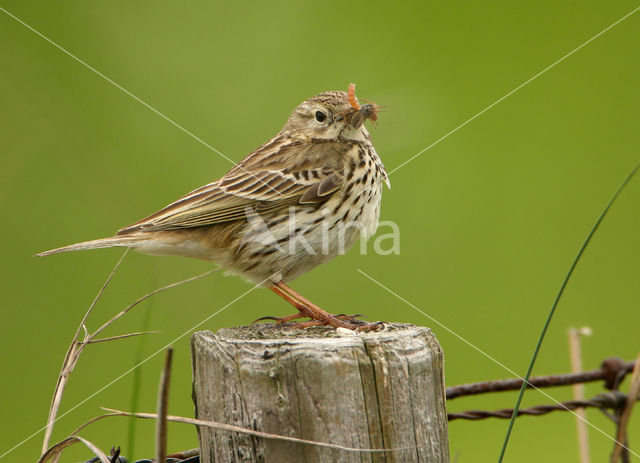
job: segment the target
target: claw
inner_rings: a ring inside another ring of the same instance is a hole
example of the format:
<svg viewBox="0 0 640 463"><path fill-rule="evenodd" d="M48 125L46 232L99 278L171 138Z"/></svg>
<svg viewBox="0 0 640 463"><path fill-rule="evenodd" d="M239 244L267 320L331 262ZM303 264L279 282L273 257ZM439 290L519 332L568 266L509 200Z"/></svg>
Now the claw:
<svg viewBox="0 0 640 463"><path fill-rule="evenodd" d="M255 324L259 322L267 320L276 321L278 320L278 317L270 316L263 316L251 322L251 324Z"/></svg>
<svg viewBox="0 0 640 463"><path fill-rule="evenodd" d="M344 314L337 314L333 316L340 319L354 319L362 317L366 317L365 316L364 314L354 314L350 315Z"/></svg>

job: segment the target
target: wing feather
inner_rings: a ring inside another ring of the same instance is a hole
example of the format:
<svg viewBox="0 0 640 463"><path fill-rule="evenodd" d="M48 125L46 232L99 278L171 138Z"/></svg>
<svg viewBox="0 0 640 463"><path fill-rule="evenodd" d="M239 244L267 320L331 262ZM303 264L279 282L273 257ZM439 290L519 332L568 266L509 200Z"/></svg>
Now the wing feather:
<svg viewBox="0 0 640 463"><path fill-rule="evenodd" d="M261 214L267 214L295 204L312 204L326 200L338 189L342 181L338 173L343 161L344 149L338 149L334 143L315 143L305 150L300 148L300 142L274 139L267 144L271 149L265 152L264 147L256 150L219 180L199 188L195 190L157 212L118 231L119 236L141 231L173 230L206 226L238 220L246 220L247 211L252 210ZM264 162L253 158L268 155L269 160Z"/></svg>

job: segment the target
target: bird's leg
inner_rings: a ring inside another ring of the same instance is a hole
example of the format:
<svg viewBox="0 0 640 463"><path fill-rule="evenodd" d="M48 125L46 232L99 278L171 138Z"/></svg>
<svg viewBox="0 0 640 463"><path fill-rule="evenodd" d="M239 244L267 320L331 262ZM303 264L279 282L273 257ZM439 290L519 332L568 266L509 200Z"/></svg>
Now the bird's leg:
<svg viewBox="0 0 640 463"><path fill-rule="evenodd" d="M254 323L265 320L272 320L278 323L286 323L301 318L310 318L316 321L317 317L309 307L285 290L280 285L276 284L268 288L273 292L287 301L297 309L298 309L298 313L282 317L276 317L268 316L262 317L254 321ZM292 289L285 285L284 285L287 289Z"/></svg>
<svg viewBox="0 0 640 463"><path fill-rule="evenodd" d="M281 281L274 284L270 289L298 309L299 313L297 314L279 318L275 320L280 323L293 320L298 318L307 317L312 319L311 321L298 323L299 327L304 327L324 325L329 325L336 328L340 327L350 329L367 330L380 328L378 324L374 324L363 322L354 318L354 316L335 316L330 314L311 302L303 296Z"/></svg>
<svg viewBox="0 0 640 463"><path fill-rule="evenodd" d="M272 317L270 316L262 317L254 321L254 323L259 321L266 320L273 320L279 323L284 323L300 318L313 318L313 317L310 311L306 306L284 291L279 287L275 285L268 288L298 309L299 312L296 314L290 315L283 317Z"/></svg>
<svg viewBox="0 0 640 463"><path fill-rule="evenodd" d="M291 303L302 312L299 307L301 306L305 308L309 318L316 320L335 327L348 327L345 323L337 319L332 315L322 309L305 298L300 294L281 281L275 284L275 286L280 291L286 294L287 297L281 296ZM331 323L333 320L337 324ZM297 302L291 302L291 299Z"/></svg>

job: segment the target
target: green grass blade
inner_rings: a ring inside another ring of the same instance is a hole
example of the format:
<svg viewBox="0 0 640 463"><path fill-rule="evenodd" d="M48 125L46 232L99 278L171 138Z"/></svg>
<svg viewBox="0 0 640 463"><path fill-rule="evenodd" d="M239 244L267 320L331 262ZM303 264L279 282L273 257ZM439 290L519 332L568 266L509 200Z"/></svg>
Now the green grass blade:
<svg viewBox="0 0 640 463"><path fill-rule="evenodd" d="M609 201L592 228L573 261L571 266L562 283L545 322L541 333L536 345L521 388L518 394L499 457L498 463L502 463L513 427L526 389L535 363L548 328L561 298L574 271L583 254L603 220L618 197L640 168L639 162L626 177Z"/></svg>
<svg viewBox="0 0 640 463"><path fill-rule="evenodd" d="M133 373L133 381L130 405L129 409L135 412L139 411L139 402L141 394L141 382L142 368L136 368ZM135 453L135 445L138 419L134 418L130 418L128 423L127 442L127 457L133 461ZM134 357L134 365L139 365L142 360L146 340L146 336L140 336L138 340ZM141 327L141 331L148 331L150 322L153 305L153 299L151 299L147 307ZM153 286L157 287L157 271Z"/></svg>

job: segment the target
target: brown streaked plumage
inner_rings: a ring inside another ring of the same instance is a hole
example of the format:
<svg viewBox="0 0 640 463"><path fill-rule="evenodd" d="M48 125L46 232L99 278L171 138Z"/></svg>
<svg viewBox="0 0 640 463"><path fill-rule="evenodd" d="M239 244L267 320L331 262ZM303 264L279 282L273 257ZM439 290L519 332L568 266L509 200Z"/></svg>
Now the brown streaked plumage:
<svg viewBox="0 0 640 463"><path fill-rule="evenodd" d="M272 139L252 152L220 179L195 190L152 215L119 230L114 237L79 243L37 254L43 256L60 252L118 246L132 248L147 254L188 256L208 260L255 283L266 285L298 309L298 314L276 320L281 322L307 316L313 321L297 324L304 326L322 324L350 328L370 328L374 326L349 317L330 315L288 287L286 283L345 251L362 235L370 235L377 229L383 180L388 185L387 174L372 144L364 123L367 119L376 120L378 108L374 103L359 105L352 83L348 92L336 91L324 92L301 103L293 112L281 131Z"/></svg>

